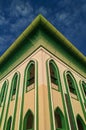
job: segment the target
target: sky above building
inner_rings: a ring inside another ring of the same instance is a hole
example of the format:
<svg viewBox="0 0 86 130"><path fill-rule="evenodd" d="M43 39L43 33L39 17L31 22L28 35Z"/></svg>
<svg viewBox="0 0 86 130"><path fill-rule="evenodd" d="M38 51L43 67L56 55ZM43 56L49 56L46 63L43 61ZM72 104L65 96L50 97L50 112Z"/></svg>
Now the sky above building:
<svg viewBox="0 0 86 130"><path fill-rule="evenodd" d="M0 0L0 55L2 55L16 39L26 28L34 19L38 14L42 14L49 22L55 26L57 30L58 30L77 48L86 56L86 0L4 0Z"/></svg>

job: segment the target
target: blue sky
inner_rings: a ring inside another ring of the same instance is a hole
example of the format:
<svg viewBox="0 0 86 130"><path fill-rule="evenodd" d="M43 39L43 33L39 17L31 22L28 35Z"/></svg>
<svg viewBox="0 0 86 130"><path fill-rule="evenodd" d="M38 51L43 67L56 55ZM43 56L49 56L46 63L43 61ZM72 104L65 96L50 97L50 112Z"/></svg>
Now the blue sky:
<svg viewBox="0 0 86 130"><path fill-rule="evenodd" d="M86 55L86 0L0 0L0 55L2 55L9 47L15 40L25 29L33 20L36 16L40 13L56 27L65 37L85 55Z"/></svg>

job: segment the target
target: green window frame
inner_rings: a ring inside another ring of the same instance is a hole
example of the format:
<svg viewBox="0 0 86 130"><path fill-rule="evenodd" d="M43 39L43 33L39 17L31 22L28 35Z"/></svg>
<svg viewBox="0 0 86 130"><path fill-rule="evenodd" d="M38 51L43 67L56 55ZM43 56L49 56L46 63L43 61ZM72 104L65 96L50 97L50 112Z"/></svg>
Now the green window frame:
<svg viewBox="0 0 86 130"><path fill-rule="evenodd" d="M5 81L2 86L2 88L0 94L0 105L1 107L4 101L6 91L6 87L7 85L6 81Z"/></svg>
<svg viewBox="0 0 86 130"><path fill-rule="evenodd" d="M85 98L86 98L86 82L84 81L82 81L82 87Z"/></svg>
<svg viewBox="0 0 86 130"><path fill-rule="evenodd" d="M32 111L29 109L26 113L24 118L23 125L23 130L34 130L34 117Z"/></svg>
<svg viewBox="0 0 86 130"><path fill-rule="evenodd" d="M76 88L75 81L75 80L72 74L70 74L72 73L68 71L66 74L66 78L68 87L70 91L70 93L72 93L76 95L77 95L76 89L75 86Z"/></svg>
<svg viewBox="0 0 86 130"><path fill-rule="evenodd" d="M76 118L77 122L77 124L78 130L85 130L86 128L85 124L83 120L79 114L78 114Z"/></svg>
<svg viewBox="0 0 86 130"><path fill-rule="evenodd" d="M56 84L54 85L58 85L58 78L57 71L57 67L54 61L52 59L49 63L50 73L51 83Z"/></svg>
<svg viewBox="0 0 86 130"><path fill-rule="evenodd" d="M30 61L27 66L25 70L25 76L26 88L26 92L29 90L31 85L34 84L35 84L35 62L34 61Z"/></svg>
<svg viewBox="0 0 86 130"><path fill-rule="evenodd" d="M65 130L65 123L64 116L60 108L57 107L55 111L54 112L55 122L55 126L56 130Z"/></svg>
<svg viewBox="0 0 86 130"><path fill-rule="evenodd" d="M18 84L18 75L19 74L15 73L12 80L12 92L11 99L15 99L13 98L15 97Z"/></svg>
<svg viewBox="0 0 86 130"><path fill-rule="evenodd" d="M86 110L86 82L85 81L81 81L81 79L79 83L80 83L80 86L82 94L84 101L84 106Z"/></svg>
<svg viewBox="0 0 86 130"><path fill-rule="evenodd" d="M6 130L11 130L12 118L12 117L11 115L8 119L7 123Z"/></svg>

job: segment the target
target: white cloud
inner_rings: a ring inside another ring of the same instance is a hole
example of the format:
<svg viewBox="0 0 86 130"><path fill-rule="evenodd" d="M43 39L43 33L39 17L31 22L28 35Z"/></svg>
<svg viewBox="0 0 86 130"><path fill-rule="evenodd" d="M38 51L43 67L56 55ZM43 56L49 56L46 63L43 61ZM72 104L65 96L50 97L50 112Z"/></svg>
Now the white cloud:
<svg viewBox="0 0 86 130"><path fill-rule="evenodd" d="M0 15L0 26L3 25L7 24L8 23L8 19L7 21L6 18L4 16Z"/></svg>
<svg viewBox="0 0 86 130"><path fill-rule="evenodd" d="M16 16L17 17L22 16L23 17L28 15L29 18L29 13L30 15L33 11L33 10L32 6L28 3L30 2L25 3L25 5L22 1L21 3L16 5L15 7L15 11L11 6L10 11L10 15L11 17L15 17Z"/></svg>

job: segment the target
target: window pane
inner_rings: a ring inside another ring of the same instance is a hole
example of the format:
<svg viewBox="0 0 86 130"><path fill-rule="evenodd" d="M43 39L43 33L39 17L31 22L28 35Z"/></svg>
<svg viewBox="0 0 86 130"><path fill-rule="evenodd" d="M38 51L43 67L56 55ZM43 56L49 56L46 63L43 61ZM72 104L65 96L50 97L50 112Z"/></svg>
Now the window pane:
<svg viewBox="0 0 86 130"><path fill-rule="evenodd" d="M6 130L11 130L11 125L12 117L9 117L7 124L7 126Z"/></svg>
<svg viewBox="0 0 86 130"><path fill-rule="evenodd" d="M82 84L83 90L86 97L86 84L83 80Z"/></svg>
<svg viewBox="0 0 86 130"><path fill-rule="evenodd" d="M51 82L57 85L58 85L58 81L57 77L56 70L55 66L51 63L49 64L50 68L50 72Z"/></svg>
<svg viewBox="0 0 86 130"><path fill-rule="evenodd" d="M28 70L27 75L27 86L28 86L34 83L35 81L35 65L33 64L31 64Z"/></svg>
<svg viewBox="0 0 86 130"><path fill-rule="evenodd" d="M18 75L16 74L13 79L13 87L12 85L13 89L12 92L12 96L15 95L16 92L17 82Z"/></svg>
<svg viewBox="0 0 86 130"><path fill-rule="evenodd" d="M79 121L79 117L77 120L78 130L84 130L83 127L83 126L80 120Z"/></svg>
<svg viewBox="0 0 86 130"><path fill-rule="evenodd" d="M0 104L2 104L2 103L4 99L6 86L6 81L5 81L2 87L1 94Z"/></svg>
<svg viewBox="0 0 86 130"><path fill-rule="evenodd" d="M62 122L61 117L59 113L55 112L55 124L56 128L62 128Z"/></svg>
<svg viewBox="0 0 86 130"><path fill-rule="evenodd" d="M32 129L33 127L33 115L31 113L27 118L26 126L26 130Z"/></svg>
<svg viewBox="0 0 86 130"><path fill-rule="evenodd" d="M70 75L68 73L67 75L67 80L70 92L74 94L76 94L76 92L74 84L72 79Z"/></svg>

